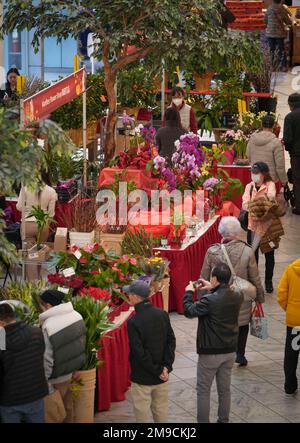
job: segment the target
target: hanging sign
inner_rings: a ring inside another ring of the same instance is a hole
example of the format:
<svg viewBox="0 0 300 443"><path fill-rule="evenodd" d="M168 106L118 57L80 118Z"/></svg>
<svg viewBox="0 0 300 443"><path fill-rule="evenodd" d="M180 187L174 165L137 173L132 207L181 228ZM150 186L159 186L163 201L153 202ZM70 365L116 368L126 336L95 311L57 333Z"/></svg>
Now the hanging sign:
<svg viewBox="0 0 300 443"><path fill-rule="evenodd" d="M42 119L46 117L59 107L71 101L84 92L85 88L85 68L83 68L59 81L47 88L28 98L23 101L24 109L24 114L25 124Z"/></svg>

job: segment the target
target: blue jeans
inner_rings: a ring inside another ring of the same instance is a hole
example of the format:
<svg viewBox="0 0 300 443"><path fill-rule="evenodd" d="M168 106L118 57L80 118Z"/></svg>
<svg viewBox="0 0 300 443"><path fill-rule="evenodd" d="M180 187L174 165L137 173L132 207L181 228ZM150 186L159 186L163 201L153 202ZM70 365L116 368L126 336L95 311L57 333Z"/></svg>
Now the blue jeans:
<svg viewBox="0 0 300 443"><path fill-rule="evenodd" d="M14 406L0 406L0 415L2 423L19 423L23 422L28 423L44 423L44 400L42 399L40 400L22 405Z"/></svg>
<svg viewBox="0 0 300 443"><path fill-rule="evenodd" d="M286 40L283 38L268 37L268 42L272 56L272 62L274 69L275 67L276 69L279 64L279 69L284 69L287 65L287 59L286 55L284 41Z"/></svg>

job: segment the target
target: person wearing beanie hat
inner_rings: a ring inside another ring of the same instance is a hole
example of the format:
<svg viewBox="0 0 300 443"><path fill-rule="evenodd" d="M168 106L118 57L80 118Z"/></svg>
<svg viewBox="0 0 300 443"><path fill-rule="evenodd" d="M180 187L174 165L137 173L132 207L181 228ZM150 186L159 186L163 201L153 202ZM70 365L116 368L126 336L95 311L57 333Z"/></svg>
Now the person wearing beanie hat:
<svg viewBox="0 0 300 443"><path fill-rule="evenodd" d="M39 317L40 324L43 332L46 347L44 357L45 374L48 381L50 394L58 391L64 404L65 410L65 422L72 422L72 417L73 413L72 408L73 403L71 385L72 374L83 367L85 360L85 351L86 331L84 322L81 315L75 311L71 302L64 303L64 293L51 289L43 292L40 297L40 302L43 312ZM53 397L49 396L45 402L45 421L49 424L57 421L57 405L53 403Z"/></svg>
<svg viewBox="0 0 300 443"><path fill-rule="evenodd" d="M123 290L127 296L129 303L135 308L135 315L129 319L127 324L130 350L131 380L131 394L136 421L140 423L148 423L152 412L154 422L159 423L166 423L168 418L168 385L169 373L171 372L175 357L176 339L170 321L168 313L153 306L149 300L150 294L150 287L146 282L138 280L129 285L124 287Z"/></svg>
<svg viewBox="0 0 300 443"><path fill-rule="evenodd" d="M257 162L252 165L251 171L252 181L246 186L243 198L243 210L248 211L253 207L254 203L261 202L261 198L265 196L275 203L276 197L276 187L272 179L268 165L264 162ZM257 263L259 258L259 247L262 239L268 230L272 221L268 219L264 218L261 220L253 219L252 210L249 213L248 238L248 242L252 247L255 252ZM265 287L267 293L273 293L273 279L275 264L275 244L265 255L266 262L265 267ZM274 243L270 241L270 246Z"/></svg>
<svg viewBox="0 0 300 443"><path fill-rule="evenodd" d="M291 112L285 117L284 126L284 133L283 138L286 150L290 155L293 180L293 188L295 196L295 207L293 210L293 214L300 215L300 93L294 93L289 96L288 101L290 108Z"/></svg>
<svg viewBox="0 0 300 443"><path fill-rule="evenodd" d="M268 165L272 179L275 183L280 182L284 185L288 182L287 174L285 168L285 163L281 141L276 136L273 132L275 121L274 117L270 115L266 115L262 120L262 130L254 133L250 138L247 147L247 157L250 164L264 161Z"/></svg>

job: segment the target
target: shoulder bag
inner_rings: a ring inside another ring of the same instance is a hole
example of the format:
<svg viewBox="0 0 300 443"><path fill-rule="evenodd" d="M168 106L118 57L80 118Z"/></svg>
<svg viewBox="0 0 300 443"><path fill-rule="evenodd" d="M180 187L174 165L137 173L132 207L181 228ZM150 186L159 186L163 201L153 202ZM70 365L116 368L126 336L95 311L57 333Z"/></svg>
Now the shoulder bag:
<svg viewBox="0 0 300 443"><path fill-rule="evenodd" d="M246 280L242 278L237 276L230 259L225 246L222 243L221 247L227 263L231 271L232 275L232 282L231 289L238 291L242 293L244 298L244 301L254 301L256 298L257 294L257 290L255 286L253 284ZM240 259L241 260L245 250L245 247L241 256Z"/></svg>

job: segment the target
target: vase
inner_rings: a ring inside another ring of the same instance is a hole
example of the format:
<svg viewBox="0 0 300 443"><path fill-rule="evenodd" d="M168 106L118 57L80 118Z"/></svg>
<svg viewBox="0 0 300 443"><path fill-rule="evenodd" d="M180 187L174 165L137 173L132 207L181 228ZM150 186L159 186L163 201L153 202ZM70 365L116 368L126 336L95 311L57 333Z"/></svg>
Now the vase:
<svg viewBox="0 0 300 443"><path fill-rule="evenodd" d="M73 423L94 423L94 406L95 398L96 376L96 369L94 368L92 369L78 372L82 385L79 390L73 398Z"/></svg>
<svg viewBox="0 0 300 443"><path fill-rule="evenodd" d="M199 92L205 92L210 90L211 86L211 82L214 76L214 73L212 72L207 72L204 74L200 74L194 73L195 87L196 91Z"/></svg>

